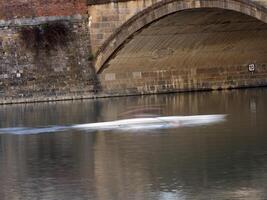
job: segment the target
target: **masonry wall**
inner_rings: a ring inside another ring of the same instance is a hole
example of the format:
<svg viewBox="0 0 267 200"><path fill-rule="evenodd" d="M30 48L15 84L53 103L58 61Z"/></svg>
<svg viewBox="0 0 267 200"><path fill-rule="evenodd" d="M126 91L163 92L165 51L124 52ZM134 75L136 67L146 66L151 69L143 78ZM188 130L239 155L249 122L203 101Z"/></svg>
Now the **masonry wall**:
<svg viewBox="0 0 267 200"><path fill-rule="evenodd" d="M265 63L256 65L256 72L248 72L248 66L246 66L216 67L212 69L208 68L201 68L193 70L164 70L141 72L128 72L102 74L101 77L102 88L106 96L113 96L115 95L120 96L129 95L152 94L176 92L211 90L230 89L248 87L252 87L267 86L267 63Z"/></svg>
<svg viewBox="0 0 267 200"><path fill-rule="evenodd" d="M10 103L23 102L42 101L91 97L95 89L95 74L93 65L90 59L90 44L88 26L87 3L83 0L33 0L29 1L15 0L6 0L1 2L0 7L0 103Z"/></svg>
<svg viewBox="0 0 267 200"><path fill-rule="evenodd" d="M111 34L115 32L117 28L118 28L124 23L137 13L152 5L161 0L130 0L132 1L112 2L114 3L106 2L105 4L101 4L89 5L88 9L90 24L90 37L92 49L93 53L96 53L98 50L108 38ZM102 1L94 1L96 2L91 2L92 4L98 2Z"/></svg>
<svg viewBox="0 0 267 200"><path fill-rule="evenodd" d="M85 93L93 91L94 72L92 66L88 60L89 48L88 46L89 42L87 32L87 21L82 19L76 19L72 18L65 21L59 20L56 25L63 23L67 30L66 36L58 36L65 38L59 43L46 45L44 41L39 41L35 47L36 37L34 40L31 31L28 26L0 27L0 103L10 102L31 101L43 101L51 99L64 98L76 98ZM22 35L25 30L29 34L28 38ZM63 38L55 38L60 40Z"/></svg>

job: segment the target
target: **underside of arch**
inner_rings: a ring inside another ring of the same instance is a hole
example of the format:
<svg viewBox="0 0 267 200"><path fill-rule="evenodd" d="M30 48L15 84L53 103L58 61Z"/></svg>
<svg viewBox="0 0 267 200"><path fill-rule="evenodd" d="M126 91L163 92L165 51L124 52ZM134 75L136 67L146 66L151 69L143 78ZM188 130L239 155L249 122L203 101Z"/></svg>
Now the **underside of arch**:
<svg viewBox="0 0 267 200"><path fill-rule="evenodd" d="M102 69L100 76L103 88L107 90L115 90L119 93L152 93L174 91L180 91L210 89L228 88L252 86L266 85L267 81L267 24L257 19L244 14L223 9L211 8L203 8L180 11L169 15L153 23L138 31L122 45L105 64ZM249 66L255 69L249 72Z"/></svg>
<svg viewBox="0 0 267 200"><path fill-rule="evenodd" d="M104 73L113 72L119 73L124 72L165 70L170 69L183 69L205 67L241 65L252 63L261 63L267 61L267 24L263 23L258 20L236 12L219 9L194 9L194 10L178 12L168 16L154 23L138 32L113 55L103 68Z"/></svg>
<svg viewBox="0 0 267 200"><path fill-rule="evenodd" d="M267 23L267 8L263 6L256 1L246 0L163 0L156 3L152 6L140 12L134 16L115 31L103 44L98 51L96 55L95 64L96 72L100 73L103 66L118 49L126 41L134 34L141 29L158 20L168 15L172 14L176 12L190 9L207 8L218 8L235 11L248 15L261 21Z"/></svg>

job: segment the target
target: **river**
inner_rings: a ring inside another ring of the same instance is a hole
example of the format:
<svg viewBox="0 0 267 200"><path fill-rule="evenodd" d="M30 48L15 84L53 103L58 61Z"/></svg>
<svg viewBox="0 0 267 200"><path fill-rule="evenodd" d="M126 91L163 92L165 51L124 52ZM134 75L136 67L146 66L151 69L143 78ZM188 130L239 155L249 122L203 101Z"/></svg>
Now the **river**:
<svg viewBox="0 0 267 200"><path fill-rule="evenodd" d="M267 200L267 88L237 90L141 96L46 103L7 105L0 106L0 184L0 200L144 200L203 200L213 199L220 200L232 199L259 200ZM197 123L187 126L180 125L176 126L153 127L147 128L145 123L137 129L106 129L83 130L70 128L57 129L54 127L71 127L76 125L100 122L107 122L125 119L148 118L171 116L198 116L207 115L212 116L218 114L225 115L225 119L214 123ZM26 132L29 130L45 130L40 131ZM45 131L48 126L53 131ZM20 127L26 127L21 132Z"/></svg>

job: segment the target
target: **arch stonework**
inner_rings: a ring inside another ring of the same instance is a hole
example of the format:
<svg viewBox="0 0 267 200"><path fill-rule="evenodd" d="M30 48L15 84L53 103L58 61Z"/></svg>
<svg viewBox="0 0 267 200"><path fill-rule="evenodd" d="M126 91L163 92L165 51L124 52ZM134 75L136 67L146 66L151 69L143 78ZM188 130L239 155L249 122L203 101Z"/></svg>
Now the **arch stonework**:
<svg viewBox="0 0 267 200"><path fill-rule="evenodd" d="M165 0L159 1L153 4L153 1L148 4L151 6L147 6L143 3L141 7L144 7L144 9L140 8L134 11L135 15L129 18L129 13L126 13L129 19L120 25L114 30L114 27L110 29L114 32L107 37L103 37L103 35L95 34L91 33L91 37L98 36L100 42L94 42L98 40L91 39L93 50L95 53L95 68L97 73L101 72L102 67L109 59L113 54L126 40L136 32L144 27L157 20L163 17L179 11L191 9L204 8L218 8L235 11L248 15L267 23L267 8L264 3L259 3L258 1L246 0ZM90 27L94 25L91 18L89 22ZM105 17L104 20L108 23L109 17ZM145 0L141 1L145 3Z"/></svg>

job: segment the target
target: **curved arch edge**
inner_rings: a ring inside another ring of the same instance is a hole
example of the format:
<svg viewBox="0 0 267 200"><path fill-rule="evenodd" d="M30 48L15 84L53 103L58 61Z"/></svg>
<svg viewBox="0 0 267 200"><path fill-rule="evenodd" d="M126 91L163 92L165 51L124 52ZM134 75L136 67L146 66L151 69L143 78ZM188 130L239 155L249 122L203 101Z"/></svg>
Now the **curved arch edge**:
<svg viewBox="0 0 267 200"><path fill-rule="evenodd" d="M217 8L235 11L248 15L266 23L267 23L267 8L257 4L257 3L250 0L177 0L168 0L159 2L145 9L132 17L117 29L104 43L100 48L96 54L95 64L95 68L97 73L101 73L103 67L110 58L116 51L128 38L141 29L145 26L161 18L170 14L184 10L190 9L207 8Z"/></svg>

